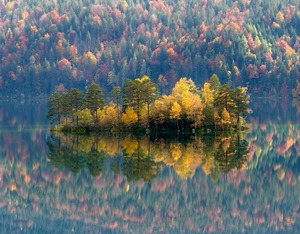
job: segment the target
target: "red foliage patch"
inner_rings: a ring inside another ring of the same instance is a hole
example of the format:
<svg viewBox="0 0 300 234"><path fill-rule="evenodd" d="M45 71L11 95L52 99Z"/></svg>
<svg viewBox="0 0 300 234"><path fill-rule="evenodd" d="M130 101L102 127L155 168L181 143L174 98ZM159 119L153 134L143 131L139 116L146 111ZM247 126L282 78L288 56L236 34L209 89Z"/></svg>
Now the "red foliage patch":
<svg viewBox="0 0 300 234"><path fill-rule="evenodd" d="M59 68L63 70L69 68L71 68L71 62L65 58L64 58L62 59L61 59L58 63Z"/></svg>

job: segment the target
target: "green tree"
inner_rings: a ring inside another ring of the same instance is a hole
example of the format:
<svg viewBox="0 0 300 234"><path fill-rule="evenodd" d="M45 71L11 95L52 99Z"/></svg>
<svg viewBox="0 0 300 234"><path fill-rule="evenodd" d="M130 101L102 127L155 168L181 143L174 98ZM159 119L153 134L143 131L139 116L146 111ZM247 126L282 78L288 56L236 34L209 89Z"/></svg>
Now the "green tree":
<svg viewBox="0 0 300 234"><path fill-rule="evenodd" d="M56 92L49 97L47 104L49 110L47 116L47 118L51 120L51 124L53 124L57 122L59 124L61 123L61 119L63 112L63 101L62 96L60 93Z"/></svg>
<svg viewBox="0 0 300 234"><path fill-rule="evenodd" d="M76 113L75 112L76 118L77 116L80 124L80 126L84 126L85 127L90 126L93 121L93 117L89 109L85 108L86 109L81 110Z"/></svg>
<svg viewBox="0 0 300 234"><path fill-rule="evenodd" d="M223 85L222 85L219 92L216 96L215 100L214 101L214 107L215 107L217 112L221 115L225 107L226 111L230 114L231 118L233 114L236 113L236 109L237 107L236 103L233 98L233 92L227 84Z"/></svg>
<svg viewBox="0 0 300 234"><path fill-rule="evenodd" d="M249 95L247 95L247 88L245 87L239 87L235 89L233 93L233 100L235 101L236 105L235 111L236 119L236 127L240 128L241 123L240 121L241 117L244 118L252 111L249 108Z"/></svg>
<svg viewBox="0 0 300 234"><path fill-rule="evenodd" d="M121 94L121 88L119 86L115 86L110 93L110 98L115 104L116 102L118 113L118 127L120 127L120 107L122 95Z"/></svg>
<svg viewBox="0 0 300 234"><path fill-rule="evenodd" d="M124 105L127 107L132 107L135 111L137 114L139 120L140 117L140 110L144 102L142 95L143 97L143 92L142 83L140 79L130 80L128 79L124 87L123 92Z"/></svg>
<svg viewBox="0 0 300 234"><path fill-rule="evenodd" d="M97 123L98 118L97 114L97 110L100 108L101 109L104 107L105 103L103 92L101 88L98 84L93 84L89 86L87 92L85 99L85 105L91 112L94 118L94 122Z"/></svg>
<svg viewBox="0 0 300 234"><path fill-rule="evenodd" d="M217 75L215 74L213 74L210 79L209 81L210 87L213 91L214 89L214 94L216 94L219 90L221 88L221 84Z"/></svg>
<svg viewBox="0 0 300 234"><path fill-rule="evenodd" d="M204 116L204 120L203 123L204 127L213 127L214 125L215 120L214 119L214 110L212 106L206 105L203 111Z"/></svg>
<svg viewBox="0 0 300 234"><path fill-rule="evenodd" d="M69 104L70 108L72 111L73 116L75 115L73 114L78 112L78 111L83 109L84 103L84 94L76 88L72 88L74 89L71 89L67 96L67 100ZM78 127L79 123L79 119L77 114L76 119L76 127Z"/></svg>
<svg viewBox="0 0 300 234"><path fill-rule="evenodd" d="M152 83L149 77L145 76L142 78L137 78L134 80L127 80L127 81L123 90L123 93L124 103L126 107L131 107L134 109L138 116L138 123L140 123L141 111L143 105L147 104L148 106L149 107L150 103L154 101L156 98L158 94L158 89L156 84ZM149 119L149 108L148 109L148 121Z"/></svg>
<svg viewBox="0 0 300 234"><path fill-rule="evenodd" d="M147 111L148 127L149 129L150 123L150 104L157 99L159 94L158 91L158 86L154 83L152 82L148 76L143 76L141 80L142 82L144 92L143 93L143 98L145 102L147 105Z"/></svg>

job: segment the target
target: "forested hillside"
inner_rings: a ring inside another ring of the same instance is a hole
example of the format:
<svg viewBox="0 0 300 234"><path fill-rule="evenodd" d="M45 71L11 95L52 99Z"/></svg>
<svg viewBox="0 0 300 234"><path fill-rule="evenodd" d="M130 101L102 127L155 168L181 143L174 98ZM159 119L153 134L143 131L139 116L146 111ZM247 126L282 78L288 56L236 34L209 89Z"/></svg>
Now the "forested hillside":
<svg viewBox="0 0 300 234"><path fill-rule="evenodd" d="M217 74L222 83L227 82L235 87L240 85L248 86L250 92L260 95L289 95L300 78L300 26L300 9L299 0L266 0L262 1L246 0L233 1L229 0L163 0L75 0L58 0L54 1L40 0L21 0L13 1L1 0L0 5L0 95L20 94L29 95L46 94L76 87L83 89L94 82L100 85L106 95L115 86L124 86L128 78L133 79L147 75L157 84L162 92L168 92L181 77L192 78L196 85L201 87L213 73Z"/></svg>

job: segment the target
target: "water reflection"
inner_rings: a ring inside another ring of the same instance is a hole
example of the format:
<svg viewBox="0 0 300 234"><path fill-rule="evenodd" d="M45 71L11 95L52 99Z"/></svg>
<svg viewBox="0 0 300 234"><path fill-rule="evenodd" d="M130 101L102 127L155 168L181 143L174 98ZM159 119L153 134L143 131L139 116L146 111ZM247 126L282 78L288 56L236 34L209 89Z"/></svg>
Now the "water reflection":
<svg viewBox="0 0 300 234"><path fill-rule="evenodd" d="M241 134L234 133L226 136L208 137L193 137L183 142L176 141L168 139L160 139L150 140L150 136L140 136L138 137L129 135L124 137L120 136L116 137L109 135L68 135L60 134L51 136L47 143L50 151L48 159L53 166L57 168L63 166L73 172L77 173L86 167L92 176L99 176L109 156L110 158L107 163L111 170L117 173L121 173L126 176L129 181L134 180L140 180L149 181L154 178L160 173L160 169L163 164L173 168L177 174L183 179L192 178L197 168L201 166L206 174L211 174L216 181L221 174L225 174L235 168L239 169L247 167L248 143Z"/></svg>
<svg viewBox="0 0 300 234"><path fill-rule="evenodd" d="M0 233L7 233L297 233L300 228L300 139L300 128L296 110L288 102L285 114L281 104L282 100L269 102L260 100L257 106L249 120L252 125L252 131L244 139L240 136L223 136L216 140L212 138L197 138L193 140L137 139L133 137L113 138L106 136L87 138L80 136L77 145L77 139L69 136L59 136L50 136L44 117L47 112L46 106L38 103L0 103ZM228 167L228 160L241 155L248 141L249 154L237 162L229 160L232 166L240 169ZM72 165L74 157L85 159ZM65 156L62 149L64 144L69 150ZM145 165L151 165L150 173Z"/></svg>

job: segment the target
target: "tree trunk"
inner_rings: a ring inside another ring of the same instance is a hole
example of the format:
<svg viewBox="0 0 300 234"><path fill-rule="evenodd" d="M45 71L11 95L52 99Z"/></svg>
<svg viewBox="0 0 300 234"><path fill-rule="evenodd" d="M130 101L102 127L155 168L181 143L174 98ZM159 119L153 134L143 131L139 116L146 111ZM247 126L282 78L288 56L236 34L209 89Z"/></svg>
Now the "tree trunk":
<svg viewBox="0 0 300 234"><path fill-rule="evenodd" d="M148 111L147 109L148 113L148 124L147 128L150 129L150 103L147 103L147 107Z"/></svg>

